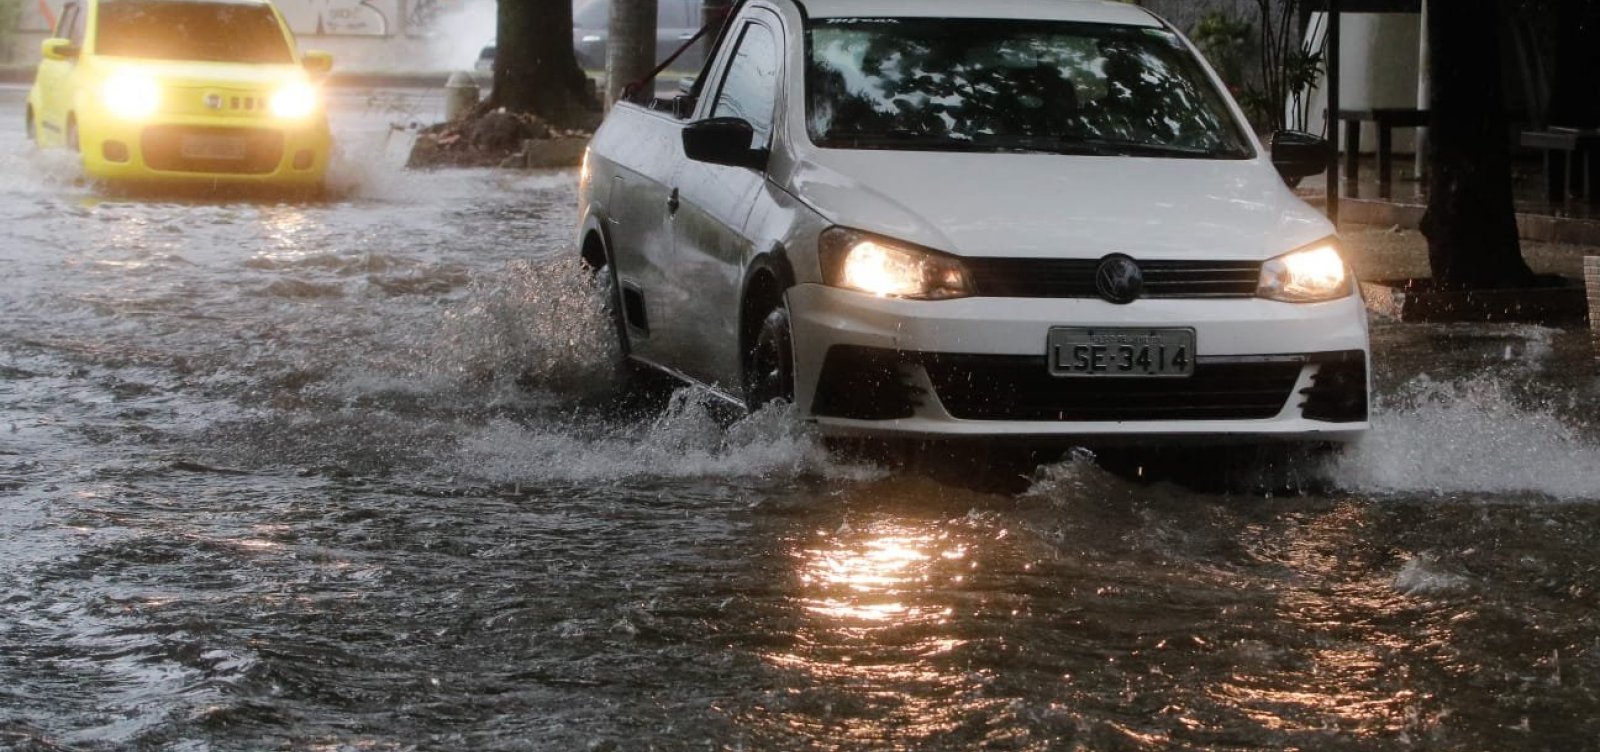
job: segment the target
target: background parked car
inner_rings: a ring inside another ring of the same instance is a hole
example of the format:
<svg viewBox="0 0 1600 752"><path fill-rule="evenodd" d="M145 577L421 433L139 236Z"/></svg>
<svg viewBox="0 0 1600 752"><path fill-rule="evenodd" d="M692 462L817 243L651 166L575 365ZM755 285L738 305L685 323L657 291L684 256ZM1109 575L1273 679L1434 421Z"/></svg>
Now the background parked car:
<svg viewBox="0 0 1600 752"><path fill-rule="evenodd" d="M610 0L591 0L575 8L573 33L574 47L580 65L587 69L604 69L606 61ZM701 27L702 0L657 0L657 26L656 59L659 64L691 38ZM704 61L704 44L684 52L671 67L680 70L698 70Z"/></svg>

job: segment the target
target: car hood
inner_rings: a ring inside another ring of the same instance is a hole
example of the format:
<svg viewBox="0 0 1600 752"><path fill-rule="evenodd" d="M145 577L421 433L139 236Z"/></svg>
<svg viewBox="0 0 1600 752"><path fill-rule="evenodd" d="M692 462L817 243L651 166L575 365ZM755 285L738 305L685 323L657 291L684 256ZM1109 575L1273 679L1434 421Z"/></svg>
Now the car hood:
<svg viewBox="0 0 1600 752"><path fill-rule="evenodd" d="M1006 153L1000 154L818 149L796 161L787 181L790 189L831 222L967 256L1098 258L1113 252L1159 259L1255 260L1268 258L1333 234L1333 226L1293 194L1265 160L1214 160Z"/></svg>
<svg viewBox="0 0 1600 752"><path fill-rule="evenodd" d="M297 80L307 80L308 76L301 66L294 64L254 64L189 61L170 61L106 57L97 60L102 70L108 73L115 70L132 69L147 73L166 85L180 87L227 87L256 88L267 87Z"/></svg>

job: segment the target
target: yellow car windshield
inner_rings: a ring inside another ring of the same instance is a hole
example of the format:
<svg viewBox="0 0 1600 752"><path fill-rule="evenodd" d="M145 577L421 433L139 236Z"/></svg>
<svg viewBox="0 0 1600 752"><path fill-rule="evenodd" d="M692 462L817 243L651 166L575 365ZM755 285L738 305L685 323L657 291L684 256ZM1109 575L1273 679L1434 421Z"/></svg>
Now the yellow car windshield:
<svg viewBox="0 0 1600 752"><path fill-rule="evenodd" d="M95 43L98 55L149 59L264 64L289 64L293 62L293 54L273 12L268 5L186 0L102 0Z"/></svg>

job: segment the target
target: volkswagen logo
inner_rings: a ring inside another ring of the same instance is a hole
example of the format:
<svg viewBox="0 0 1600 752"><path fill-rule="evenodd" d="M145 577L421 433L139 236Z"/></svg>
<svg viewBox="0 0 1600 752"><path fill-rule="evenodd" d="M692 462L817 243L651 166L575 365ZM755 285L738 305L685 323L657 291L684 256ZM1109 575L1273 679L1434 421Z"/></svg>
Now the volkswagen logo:
<svg viewBox="0 0 1600 752"><path fill-rule="evenodd" d="M1119 253L1103 257L1095 273L1095 288L1099 295L1109 302L1120 304L1131 303L1142 295L1144 281L1141 269L1131 257Z"/></svg>
<svg viewBox="0 0 1600 752"><path fill-rule="evenodd" d="M222 109L224 101L222 96L218 94L207 94L204 99L204 105L209 109L214 110L218 110Z"/></svg>

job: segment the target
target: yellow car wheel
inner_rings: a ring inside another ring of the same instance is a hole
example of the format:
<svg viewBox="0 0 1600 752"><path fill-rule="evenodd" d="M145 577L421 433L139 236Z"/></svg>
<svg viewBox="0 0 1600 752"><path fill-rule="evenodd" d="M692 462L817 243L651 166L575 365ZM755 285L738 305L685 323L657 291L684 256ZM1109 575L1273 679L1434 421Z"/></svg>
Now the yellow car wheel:
<svg viewBox="0 0 1600 752"><path fill-rule="evenodd" d="M37 142L37 124L33 109L30 105L26 111L25 131L27 139L31 142Z"/></svg>
<svg viewBox="0 0 1600 752"><path fill-rule="evenodd" d="M80 151L80 140L77 122L75 116L69 116L65 137L65 144L69 150L75 153Z"/></svg>

